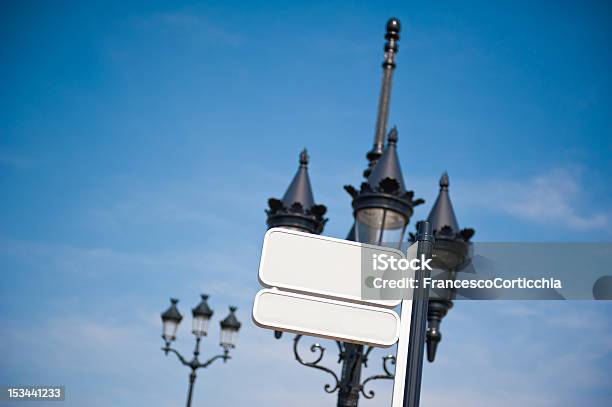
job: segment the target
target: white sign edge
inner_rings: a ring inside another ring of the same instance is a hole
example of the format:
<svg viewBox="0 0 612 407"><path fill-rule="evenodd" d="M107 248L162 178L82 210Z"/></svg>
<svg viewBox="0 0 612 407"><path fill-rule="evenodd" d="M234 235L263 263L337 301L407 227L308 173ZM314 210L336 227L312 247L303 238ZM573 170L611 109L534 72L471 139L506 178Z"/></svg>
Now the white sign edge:
<svg viewBox="0 0 612 407"><path fill-rule="evenodd" d="M410 339L410 332L413 300L403 300L401 305L400 314L400 336L398 340L396 352L396 359L392 395L392 403L391 407L403 407L404 403L404 395L408 350ZM418 242L413 244L407 249L406 258L416 258L418 247ZM413 246L414 250L410 253Z"/></svg>

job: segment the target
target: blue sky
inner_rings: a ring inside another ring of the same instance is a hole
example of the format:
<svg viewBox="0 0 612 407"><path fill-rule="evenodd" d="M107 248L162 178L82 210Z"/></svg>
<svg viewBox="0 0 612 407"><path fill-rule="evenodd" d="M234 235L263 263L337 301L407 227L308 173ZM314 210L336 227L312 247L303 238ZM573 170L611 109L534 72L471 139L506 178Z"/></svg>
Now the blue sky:
<svg viewBox="0 0 612 407"><path fill-rule="evenodd" d="M352 222L349 196L340 188L347 183L358 184L372 140L381 70L384 23L394 15L403 23L389 122L398 126L400 156L407 185L428 202L416 210L413 220L425 217L436 194L438 176L447 169L459 224L476 228L476 241L610 241L612 237L612 143L611 10L607 2L439 2L435 4L408 2L203 2L21 2L0 5L0 189L0 267L4 281L0 288L0 313L2 320L0 384L66 384L69 406L170 406L185 402L187 371L161 352L159 313L175 295L184 314L197 302L199 292L209 292L216 313L213 337L204 342L204 355L217 352L217 323L229 304L237 304L244 326L234 360L199 373L194 403L213 405L287 405L328 406L336 400L322 391L325 377L294 363L289 338L276 342L271 333L254 327L249 321L268 197L281 197L297 167L297 154L306 145L311 155L310 172L316 200L330 208L325 235L344 238ZM443 339L436 362L424 369L423 400L428 405L520 405L539 406L608 405L612 395L612 320L610 303L569 302L459 302L443 322ZM374 384L378 396L363 406L388 405L391 383ZM180 331L177 346L188 353L192 343L186 322ZM375 362L366 373L379 373Z"/></svg>

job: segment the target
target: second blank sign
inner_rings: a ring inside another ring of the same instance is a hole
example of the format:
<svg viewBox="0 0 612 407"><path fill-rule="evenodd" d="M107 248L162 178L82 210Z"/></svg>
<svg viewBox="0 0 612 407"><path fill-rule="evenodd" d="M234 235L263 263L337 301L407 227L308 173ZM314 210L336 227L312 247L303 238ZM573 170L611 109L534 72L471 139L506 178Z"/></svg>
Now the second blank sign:
<svg viewBox="0 0 612 407"><path fill-rule="evenodd" d="M397 341L399 333L399 316L394 311L384 308L353 304L323 298L271 289L264 289L257 293L253 310L253 320L260 327L334 339L343 341L382 347L387 347L392 345Z"/></svg>

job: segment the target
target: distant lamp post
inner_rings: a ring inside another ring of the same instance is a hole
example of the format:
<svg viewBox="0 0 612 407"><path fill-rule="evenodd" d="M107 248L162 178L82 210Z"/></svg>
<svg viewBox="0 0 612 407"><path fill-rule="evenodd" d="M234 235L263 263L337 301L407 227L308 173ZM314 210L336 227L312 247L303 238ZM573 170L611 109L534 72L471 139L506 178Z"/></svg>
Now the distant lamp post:
<svg viewBox="0 0 612 407"><path fill-rule="evenodd" d="M470 261L469 256L470 239L475 233L474 229L468 228L460 230L448 192L449 184L449 178L446 172L441 177L439 184L441 189L427 220L432 224L435 241L433 252L433 258L431 264L434 269L432 273L432 278L450 280L456 280L456 273ZM429 362L434 362L438 345L441 340L440 323L452 306L455 295L455 290L449 289L435 289L430 292L427 317L428 321L427 338L427 357Z"/></svg>
<svg viewBox="0 0 612 407"><path fill-rule="evenodd" d="M176 333L179 325L183 317L178 310L176 306L178 299L172 298L170 307L163 313L161 315L163 326L163 330L162 337L166 342L168 344L176 339Z"/></svg>
<svg viewBox="0 0 612 407"><path fill-rule="evenodd" d="M237 337L238 332L241 326L241 324L237 319L234 312L238 309L234 306L229 306L230 313L225 319L220 322L221 330L221 335L220 344L223 348L226 354L231 348L235 348Z"/></svg>
<svg viewBox="0 0 612 407"><path fill-rule="evenodd" d="M229 350L235 347L237 335L241 325L235 315L236 307L230 307L230 313L225 319L221 321L221 333L220 344L223 349L223 353L215 356L203 363L199 361L198 357L200 353L199 349L201 338L207 336L209 323L213 313L208 304L208 295L202 294L201 301L196 307L192 309L192 333L194 334L196 341L192 359L188 361L176 350L169 345L175 340L178 326L182 320L182 316L177 307L178 299L172 298L170 307L161 314L163 329L162 337L165 341L165 345L162 349L166 355L170 352L174 353L182 364L190 368L189 385L187 401L187 407L191 406L193 387L196 377L196 371L200 368L206 368L216 360L221 358L225 362L230 359Z"/></svg>

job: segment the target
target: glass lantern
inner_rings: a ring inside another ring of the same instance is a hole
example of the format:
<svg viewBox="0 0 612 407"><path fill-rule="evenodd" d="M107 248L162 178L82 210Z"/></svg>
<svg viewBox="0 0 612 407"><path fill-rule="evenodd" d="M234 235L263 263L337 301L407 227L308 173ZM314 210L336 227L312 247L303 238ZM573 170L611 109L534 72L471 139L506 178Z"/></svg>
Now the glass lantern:
<svg viewBox="0 0 612 407"><path fill-rule="evenodd" d="M213 315L213 311L209 306L207 301L209 296L205 294L201 294L201 301L196 307L192 309L192 333L198 337L202 337L207 335L209 323L210 320Z"/></svg>
<svg viewBox="0 0 612 407"><path fill-rule="evenodd" d="M176 333L179 325L182 319L182 316L178 310L176 304L178 303L178 299L172 298L170 307L166 311L161 314L161 316L163 327L162 335L163 339L169 342L176 340Z"/></svg>
<svg viewBox="0 0 612 407"><path fill-rule="evenodd" d="M399 248L401 244L406 226L406 220L405 216L393 210L380 207L369 207L360 209L356 211L355 233L358 241L364 243L388 246Z"/></svg>
<svg viewBox="0 0 612 407"><path fill-rule="evenodd" d="M220 322L221 329L220 340L220 344L226 351L230 349L235 347L236 343L237 337L238 332L242 324L236 319L235 312L237 309L237 307L229 306L230 313L225 319Z"/></svg>

